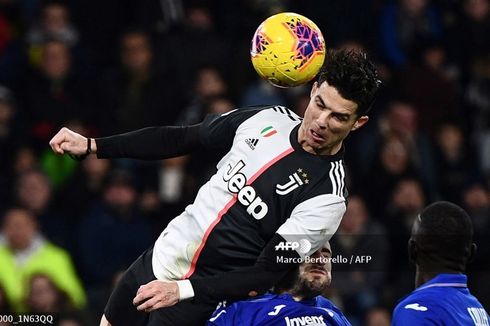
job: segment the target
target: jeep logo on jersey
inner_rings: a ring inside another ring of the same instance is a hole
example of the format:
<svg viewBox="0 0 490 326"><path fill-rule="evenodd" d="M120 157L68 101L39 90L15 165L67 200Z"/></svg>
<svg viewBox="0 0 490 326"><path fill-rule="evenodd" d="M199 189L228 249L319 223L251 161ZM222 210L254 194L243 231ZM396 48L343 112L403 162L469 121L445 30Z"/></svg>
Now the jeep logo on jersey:
<svg viewBox="0 0 490 326"><path fill-rule="evenodd" d="M228 189L231 193L236 194L239 202L247 208L246 212L258 220L262 219L268 212L268 206L256 193L254 188L249 185L246 185L247 179L245 175L239 171L245 166L245 163L241 160L233 166L229 165L229 170L224 174L223 179L227 184Z"/></svg>
<svg viewBox="0 0 490 326"><path fill-rule="evenodd" d="M300 168L298 168L296 172L290 175L289 176L289 181L283 184L276 184L276 193L280 195L286 195L300 186L304 184L308 184L309 182L308 176L307 172Z"/></svg>

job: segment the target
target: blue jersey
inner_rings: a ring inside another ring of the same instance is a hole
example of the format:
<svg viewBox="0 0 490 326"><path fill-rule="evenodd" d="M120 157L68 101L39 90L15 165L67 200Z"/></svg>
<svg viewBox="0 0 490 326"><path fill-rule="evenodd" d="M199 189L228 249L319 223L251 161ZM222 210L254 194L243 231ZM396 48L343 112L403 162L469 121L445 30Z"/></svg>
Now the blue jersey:
<svg viewBox="0 0 490 326"><path fill-rule="evenodd" d="M310 300L295 301L290 294L267 294L253 300L243 301L237 302L227 307L217 310L210 319L207 325L234 326L244 325L247 326L257 326L261 325L274 326L324 325L332 326L343 325L341 326L351 325L339 309L328 300L322 296L318 296Z"/></svg>
<svg viewBox="0 0 490 326"><path fill-rule="evenodd" d="M441 274L419 287L403 299L396 307L394 311L392 326L417 325L466 325L489 326L489 318L487 313L480 303L469 291L467 287L467 279L466 275L458 274Z"/></svg>

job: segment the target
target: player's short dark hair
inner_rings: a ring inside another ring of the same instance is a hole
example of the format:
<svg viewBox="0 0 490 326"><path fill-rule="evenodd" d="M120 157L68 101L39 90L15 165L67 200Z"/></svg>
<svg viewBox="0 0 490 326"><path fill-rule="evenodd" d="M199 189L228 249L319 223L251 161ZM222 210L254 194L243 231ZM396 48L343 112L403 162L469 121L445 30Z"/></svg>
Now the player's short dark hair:
<svg viewBox="0 0 490 326"><path fill-rule="evenodd" d="M357 116L361 116L367 114L370 110L374 102L376 94L381 84L374 65L367 57L366 53L361 51L337 50L328 50L325 59L323 66L317 76L317 81L320 86L325 81L331 86L335 87L341 96L346 99L354 102L358 105Z"/></svg>
<svg viewBox="0 0 490 326"><path fill-rule="evenodd" d="M473 238L473 228L471 220L469 216L464 209L452 203L444 201L439 201L428 206L420 213L419 229L417 232L417 241L420 247L422 254L433 260L446 265L445 267L452 269L456 266L466 265L467 261L469 257Z"/></svg>

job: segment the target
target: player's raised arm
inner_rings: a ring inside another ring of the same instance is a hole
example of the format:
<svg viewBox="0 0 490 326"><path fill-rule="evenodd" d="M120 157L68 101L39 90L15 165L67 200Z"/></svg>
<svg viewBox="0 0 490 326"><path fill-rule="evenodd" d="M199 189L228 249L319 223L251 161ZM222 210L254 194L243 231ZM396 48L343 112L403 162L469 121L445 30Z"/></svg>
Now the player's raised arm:
<svg viewBox="0 0 490 326"><path fill-rule="evenodd" d="M89 138L74 132L67 128L62 128L51 140L49 144L56 154L68 154L80 156L96 153L98 158L130 158L148 160L171 158L191 153L202 146L227 148L231 146L238 125L252 115L258 113L256 109L231 110L221 115L208 115L202 123L189 126L172 126L150 127L112 136L99 138Z"/></svg>
<svg viewBox="0 0 490 326"><path fill-rule="evenodd" d="M83 155L90 151L94 153L98 150L94 139L89 139L65 127L64 127L51 139L49 143L53 151L58 154L62 154Z"/></svg>
<svg viewBox="0 0 490 326"><path fill-rule="evenodd" d="M121 157L140 159L163 159L188 154L202 145L200 141L200 124L189 126L174 126L150 127L122 134L106 137L91 139L76 133L67 128L63 128L50 140L50 145L55 153L77 155L77 156L96 153L98 158L123 158Z"/></svg>

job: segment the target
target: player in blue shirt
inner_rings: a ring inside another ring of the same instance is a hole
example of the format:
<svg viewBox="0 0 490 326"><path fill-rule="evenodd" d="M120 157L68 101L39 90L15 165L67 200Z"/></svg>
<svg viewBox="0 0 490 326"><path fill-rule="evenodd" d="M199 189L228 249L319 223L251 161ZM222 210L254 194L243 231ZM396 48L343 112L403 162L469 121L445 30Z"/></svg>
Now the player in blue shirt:
<svg viewBox="0 0 490 326"><path fill-rule="evenodd" d="M266 294L254 300L240 301L224 308L218 309L210 319L207 325L234 326L244 325L249 326L264 325L271 326L322 325L335 326L339 325L346 326L351 325L339 309L328 300L320 295L331 283L331 264L330 259L332 254L329 242L323 248L317 251L297 268L287 274L274 288L274 293Z"/></svg>
<svg viewBox="0 0 490 326"><path fill-rule="evenodd" d="M416 289L399 303L394 311L392 326L417 325L466 325L489 326L489 318L487 313L480 303L469 291L467 287L467 277L464 273L467 264L475 254L476 246L472 241L473 235L473 227L469 216L461 207L448 202L436 202L423 210L414 223L411 237L409 241L409 252L410 260L416 264Z"/></svg>

